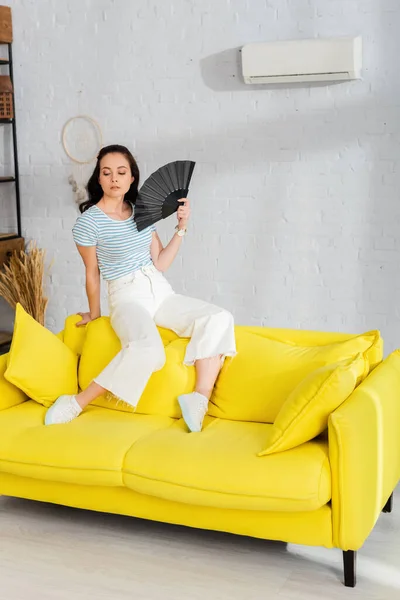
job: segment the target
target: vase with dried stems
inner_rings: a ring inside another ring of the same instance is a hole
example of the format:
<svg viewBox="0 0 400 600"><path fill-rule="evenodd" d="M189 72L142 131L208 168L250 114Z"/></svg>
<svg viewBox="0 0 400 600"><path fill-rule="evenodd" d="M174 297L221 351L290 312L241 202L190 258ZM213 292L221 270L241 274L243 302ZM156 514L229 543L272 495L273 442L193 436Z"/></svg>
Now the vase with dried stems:
<svg viewBox="0 0 400 600"><path fill-rule="evenodd" d="M48 299L44 294L45 256L45 251L37 247L36 243L32 242L26 250L18 251L13 251L11 257L0 272L0 294L14 310L17 303L20 303L24 309L28 313L42 325L45 323L45 316Z"/></svg>

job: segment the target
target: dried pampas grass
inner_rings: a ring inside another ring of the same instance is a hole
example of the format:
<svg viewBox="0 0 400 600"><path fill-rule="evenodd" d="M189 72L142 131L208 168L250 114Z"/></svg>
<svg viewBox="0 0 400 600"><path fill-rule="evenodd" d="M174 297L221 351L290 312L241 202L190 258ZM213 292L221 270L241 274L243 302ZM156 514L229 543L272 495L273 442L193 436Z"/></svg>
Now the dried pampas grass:
<svg viewBox="0 0 400 600"><path fill-rule="evenodd" d="M5 264L2 271L0 271L0 294L14 310L18 301L24 309L28 313L41 324L44 325L46 308L49 300L44 295L45 251L36 247L36 243L32 242L27 250L23 251L13 251L9 262Z"/></svg>

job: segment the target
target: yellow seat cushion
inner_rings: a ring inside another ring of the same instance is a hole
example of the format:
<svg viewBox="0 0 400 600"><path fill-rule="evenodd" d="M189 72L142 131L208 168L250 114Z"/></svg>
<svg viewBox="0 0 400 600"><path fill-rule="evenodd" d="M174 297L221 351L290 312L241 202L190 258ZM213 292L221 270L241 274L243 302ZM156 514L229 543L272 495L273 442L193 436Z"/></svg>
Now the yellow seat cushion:
<svg viewBox="0 0 400 600"><path fill-rule="evenodd" d="M165 346L166 362L163 368L152 375L143 393L136 409L108 394L98 398L91 404L128 412L135 412L143 414L157 414L180 419L181 413L177 400L179 394L192 392L195 384L195 368L183 365L183 361L187 340L180 339L171 331L159 328L160 335ZM79 367L79 386L84 390L89 384L107 365L121 349L120 341L112 328L108 318L103 317L88 324Z"/></svg>
<svg viewBox="0 0 400 600"><path fill-rule="evenodd" d="M143 415L133 415L89 406L78 418L67 424L48 426L43 425L46 408L32 401L28 401L0 413L0 471L11 474L37 479L88 485L119 486L123 485L121 471L126 453L137 440L160 428L167 427L174 421L167 418Z"/></svg>
<svg viewBox="0 0 400 600"><path fill-rule="evenodd" d="M272 427L272 431L266 447L258 456L264 456L271 453L284 451L309 441L327 429L329 415L348 398L364 375L365 371L365 359L361 354L354 359L347 360L320 368L310 374L292 391L280 410Z"/></svg>
<svg viewBox="0 0 400 600"><path fill-rule="evenodd" d="M7 381L4 376L7 366L8 354L0 355L0 411L22 403L26 401L27 397L25 393L15 386Z"/></svg>
<svg viewBox="0 0 400 600"><path fill-rule="evenodd" d="M78 391L77 372L77 355L60 340L57 336L41 325L27 313L23 309L21 305L17 303L13 337L7 363L7 368L4 376L7 380L25 393L28 397L45 406L50 406L61 394L74 394Z"/></svg>
<svg viewBox="0 0 400 600"><path fill-rule="evenodd" d="M263 446L271 426L266 424L233 422L206 417L203 432L189 434L182 420L176 421L171 427L159 431L137 441L128 452L124 464L124 481L127 487L144 494L182 503L223 508L266 511L310 511L318 509L329 501L331 496L331 478L326 441L312 441L290 451L259 458L257 454Z"/></svg>
<svg viewBox="0 0 400 600"><path fill-rule="evenodd" d="M217 381L210 403L209 412L211 416L232 420L273 423L278 413L291 391L310 373L316 369L342 360L354 358L358 353L367 353L372 347L380 343L380 334L375 331L352 337L348 340L322 345L304 346L289 340L281 341L266 337L267 333L260 328L255 331L249 331L244 328L236 328L236 337L238 355L233 359L226 362Z"/></svg>

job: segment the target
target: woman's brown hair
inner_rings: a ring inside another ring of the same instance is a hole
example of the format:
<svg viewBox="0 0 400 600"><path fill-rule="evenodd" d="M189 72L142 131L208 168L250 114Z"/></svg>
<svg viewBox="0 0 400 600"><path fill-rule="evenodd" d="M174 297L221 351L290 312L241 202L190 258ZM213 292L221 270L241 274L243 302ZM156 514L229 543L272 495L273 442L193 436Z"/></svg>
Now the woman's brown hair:
<svg viewBox="0 0 400 600"><path fill-rule="evenodd" d="M115 144L107 146L101 149L97 157L97 161L96 166L87 184L88 199L80 204L79 207L80 212L82 213L99 202L103 196L103 191L99 182L100 170L100 163L103 157L109 154L114 154L118 153L124 155L129 162L131 173L134 178L129 190L124 197L124 202L134 205L137 197L140 175L139 169L135 159L129 150L124 146Z"/></svg>

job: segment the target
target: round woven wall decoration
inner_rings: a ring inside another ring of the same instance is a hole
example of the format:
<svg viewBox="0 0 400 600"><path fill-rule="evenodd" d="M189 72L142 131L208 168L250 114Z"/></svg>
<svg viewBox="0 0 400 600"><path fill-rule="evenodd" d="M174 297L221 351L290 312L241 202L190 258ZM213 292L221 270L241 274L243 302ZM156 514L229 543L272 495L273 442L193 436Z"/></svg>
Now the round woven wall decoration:
<svg viewBox="0 0 400 600"><path fill-rule="evenodd" d="M102 132L98 123L92 118L86 115L78 115L69 119L63 127L62 138L63 147L66 153L72 161L81 164L89 164L95 160L99 151L103 145Z"/></svg>
<svg viewBox="0 0 400 600"><path fill-rule="evenodd" d="M72 188L75 195L75 201L79 204L88 198L84 183L89 178L88 165L92 164L96 159L99 152L103 145L103 138L100 126L94 119L86 115L79 115L69 119L65 124L62 131L62 144L65 152L72 162L73 166L72 172L68 180Z"/></svg>

